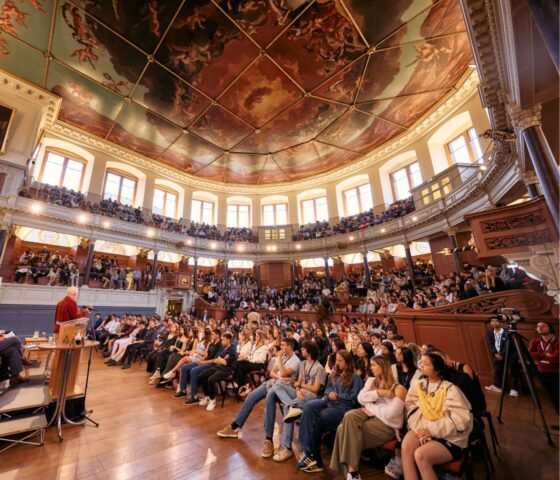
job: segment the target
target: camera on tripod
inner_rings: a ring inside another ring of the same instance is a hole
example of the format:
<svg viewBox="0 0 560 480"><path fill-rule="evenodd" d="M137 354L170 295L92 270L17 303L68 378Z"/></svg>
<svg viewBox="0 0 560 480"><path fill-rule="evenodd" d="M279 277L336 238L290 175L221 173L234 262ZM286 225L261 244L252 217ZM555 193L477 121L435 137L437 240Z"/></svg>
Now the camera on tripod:
<svg viewBox="0 0 560 480"><path fill-rule="evenodd" d="M501 322L506 323L510 330L517 330L517 323L524 320L521 314L521 312L516 309L512 308L501 308L496 316Z"/></svg>

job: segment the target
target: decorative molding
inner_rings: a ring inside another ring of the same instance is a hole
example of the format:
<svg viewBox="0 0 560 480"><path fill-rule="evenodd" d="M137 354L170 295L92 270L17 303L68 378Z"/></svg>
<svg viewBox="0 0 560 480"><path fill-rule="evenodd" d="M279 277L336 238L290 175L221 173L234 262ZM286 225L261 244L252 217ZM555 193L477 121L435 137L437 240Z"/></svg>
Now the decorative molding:
<svg viewBox="0 0 560 480"><path fill-rule="evenodd" d="M542 126L541 115L541 105L537 104L527 108L523 109L515 105L509 105L509 115L512 125L520 131L522 131L534 126Z"/></svg>
<svg viewBox="0 0 560 480"><path fill-rule="evenodd" d="M519 215L507 218L481 222L481 229L482 233L489 233L520 228L530 227L546 223L546 216L541 212L536 212L526 215Z"/></svg>
<svg viewBox="0 0 560 480"><path fill-rule="evenodd" d="M4 91L23 98L41 107L43 112L38 134L38 136L43 128L52 128L56 123L62 101L62 98L51 92L43 89L12 74L0 69L0 88Z"/></svg>
<svg viewBox="0 0 560 480"><path fill-rule="evenodd" d="M444 98L441 102L405 132L388 143L374 150L361 159L339 168L306 179L288 183L277 183L265 185L224 184L193 176L100 138L60 121L48 126L45 130L51 134L106 153L119 159L194 188L230 194L275 194L301 190L319 186L359 172L378 163L418 140L476 93L480 81L476 69L471 69L465 75L451 93Z"/></svg>
<svg viewBox="0 0 560 480"><path fill-rule="evenodd" d="M503 249L507 249L541 244L551 242L553 238L549 230L543 230L541 231L515 234L510 236L485 239L486 246L490 250Z"/></svg>

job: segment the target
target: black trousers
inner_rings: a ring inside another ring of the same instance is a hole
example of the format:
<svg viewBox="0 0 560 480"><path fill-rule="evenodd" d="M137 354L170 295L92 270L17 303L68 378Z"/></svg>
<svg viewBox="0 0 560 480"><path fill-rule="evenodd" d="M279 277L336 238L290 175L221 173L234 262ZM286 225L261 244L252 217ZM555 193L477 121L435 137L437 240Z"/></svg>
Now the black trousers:
<svg viewBox="0 0 560 480"><path fill-rule="evenodd" d="M557 413L559 412L559 372L539 372L539 376L541 383L547 392L550 398Z"/></svg>
<svg viewBox="0 0 560 480"><path fill-rule="evenodd" d="M234 374L234 380L239 387L247 383L247 377L250 372L264 369L264 364L251 363L250 361L242 360L237 362L236 368Z"/></svg>
<svg viewBox="0 0 560 480"><path fill-rule="evenodd" d="M199 373L197 378L199 385L201 385L205 395L209 397L210 399L214 399L216 395L216 384L221 381L227 379L231 373L231 369L218 366L214 366Z"/></svg>
<svg viewBox="0 0 560 480"><path fill-rule="evenodd" d="M508 364L509 374L510 389L517 390L519 389L519 366L517 357L515 356L510 357ZM494 357L493 359L494 379L494 385L499 388L506 388L502 384L504 368L505 364L505 359L499 360ZM508 378L506 375L506 380Z"/></svg>
<svg viewBox="0 0 560 480"><path fill-rule="evenodd" d="M129 364L133 363L139 353L143 351L147 350L147 346L143 343L134 343L127 346L125 353L122 360L124 364Z"/></svg>
<svg viewBox="0 0 560 480"><path fill-rule="evenodd" d="M166 365L162 372L163 374L167 373L174 368L183 357L184 356L176 352L174 352L167 357L166 361L167 362L162 365Z"/></svg>
<svg viewBox="0 0 560 480"><path fill-rule="evenodd" d="M7 363L9 372L11 376L16 376L23 371L21 341L16 337L10 337L0 341L0 357Z"/></svg>

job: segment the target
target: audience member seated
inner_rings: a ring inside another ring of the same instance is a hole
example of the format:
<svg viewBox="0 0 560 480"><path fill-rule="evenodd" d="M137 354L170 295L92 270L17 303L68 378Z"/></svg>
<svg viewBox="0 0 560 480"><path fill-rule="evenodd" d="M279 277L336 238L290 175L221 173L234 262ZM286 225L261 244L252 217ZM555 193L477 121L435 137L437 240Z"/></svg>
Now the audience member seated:
<svg viewBox="0 0 560 480"><path fill-rule="evenodd" d="M29 381L28 377L23 375L24 369L24 365L29 366L34 364L23 357L23 351L21 343L18 337L12 332L7 333L3 330L0 330L0 382L9 379L11 388L17 384L24 383Z"/></svg>
<svg viewBox="0 0 560 480"><path fill-rule="evenodd" d="M462 458L464 449L468 446L468 439L473 426L473 417L470 411L471 407L465 396L457 386L448 381L449 371L442 357L434 353L429 352L422 356L420 370L424 378L412 384L406 398L405 405L407 416L408 431L402 443L402 463L404 477L408 480L437 478L434 466Z"/></svg>

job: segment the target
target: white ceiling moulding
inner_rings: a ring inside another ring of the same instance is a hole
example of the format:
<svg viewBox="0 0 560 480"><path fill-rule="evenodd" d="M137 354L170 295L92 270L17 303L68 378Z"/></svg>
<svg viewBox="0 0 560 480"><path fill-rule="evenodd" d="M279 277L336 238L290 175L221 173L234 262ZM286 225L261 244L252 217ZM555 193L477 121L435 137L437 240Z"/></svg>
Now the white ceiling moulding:
<svg viewBox="0 0 560 480"><path fill-rule="evenodd" d="M46 127L46 131L51 134L106 153L115 157L120 160L152 171L157 174L179 182L192 188L203 189L230 194L251 194L255 195L281 193L296 191L319 186L329 182L336 181L386 159L401 149L415 142L475 94L479 83L479 77L475 69L469 69L454 89L428 113L405 132L385 145L378 148L363 158L337 169L294 182L262 185L227 184L205 180L185 173L179 170L92 135L60 121Z"/></svg>

